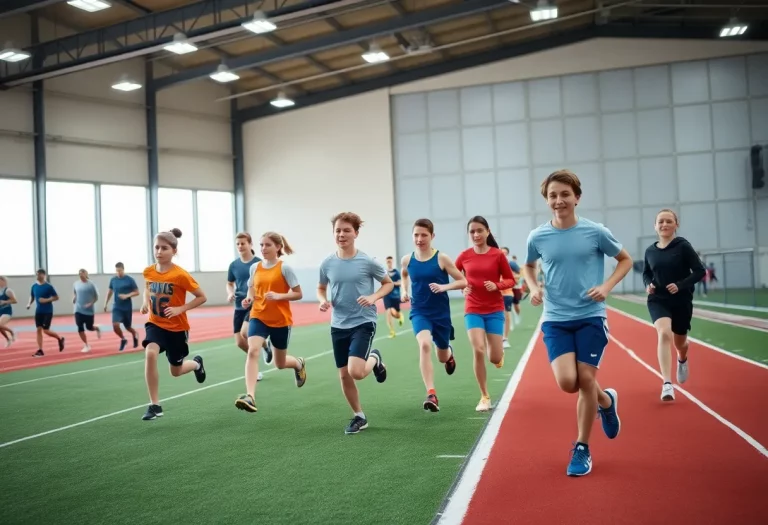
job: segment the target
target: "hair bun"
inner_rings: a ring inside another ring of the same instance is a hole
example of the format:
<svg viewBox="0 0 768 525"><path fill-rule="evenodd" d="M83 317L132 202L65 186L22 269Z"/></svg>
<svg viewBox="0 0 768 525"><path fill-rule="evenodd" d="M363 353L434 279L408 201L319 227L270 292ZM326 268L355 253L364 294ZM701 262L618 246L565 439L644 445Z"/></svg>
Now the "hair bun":
<svg viewBox="0 0 768 525"><path fill-rule="evenodd" d="M181 230L177 228L174 228L169 231L177 238L179 238L183 235L182 234Z"/></svg>

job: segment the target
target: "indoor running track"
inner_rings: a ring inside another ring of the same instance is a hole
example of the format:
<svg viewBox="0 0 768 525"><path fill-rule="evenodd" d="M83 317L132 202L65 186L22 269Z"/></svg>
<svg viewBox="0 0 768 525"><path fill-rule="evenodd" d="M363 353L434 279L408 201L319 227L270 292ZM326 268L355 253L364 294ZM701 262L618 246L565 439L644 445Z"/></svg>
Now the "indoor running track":
<svg viewBox="0 0 768 525"><path fill-rule="evenodd" d="M644 323L612 310L609 314L611 340L598 377L602 388L617 388L622 429L616 440L607 440L599 419L595 419L591 443L594 470L584 478L572 478L565 475L576 430L576 396L559 392L550 369L544 345L539 337L500 426L500 430L471 499L463 521L458 520L461 512L443 516L441 523L566 525L715 524L768 524L768 501L765 495L768 479L768 367L732 357L696 343L690 343L690 378L681 387L716 414L710 413L677 390L675 403L663 403L660 399L661 379L636 359L657 370L655 329ZM454 499L470 498L468 488L459 484Z"/></svg>

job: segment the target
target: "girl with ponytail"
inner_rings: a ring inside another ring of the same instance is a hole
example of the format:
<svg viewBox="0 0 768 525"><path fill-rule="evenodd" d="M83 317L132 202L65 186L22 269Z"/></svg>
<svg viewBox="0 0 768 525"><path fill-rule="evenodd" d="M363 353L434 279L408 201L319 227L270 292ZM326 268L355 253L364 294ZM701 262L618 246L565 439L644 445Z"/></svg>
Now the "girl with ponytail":
<svg viewBox="0 0 768 525"><path fill-rule="evenodd" d="M261 236L260 245L263 259L250 267L250 277L247 283L247 296L242 302L243 307L250 310L250 319L248 323L248 348L245 367L246 392L235 401L236 408L250 412L256 412L255 391L257 381L259 353L268 337L271 342L271 353L277 369L293 369L295 376L296 387L302 387L306 380L306 369L305 360L288 355L288 348L292 323L292 316L290 301L300 300L303 295L298 279L292 268L279 259L283 255L289 255L294 252L286 239L278 233L268 232Z"/></svg>
<svg viewBox="0 0 768 525"><path fill-rule="evenodd" d="M498 368L503 367L504 302L501 290L511 289L516 282L506 257L492 234L487 220L479 215L469 219L467 230L474 247L463 251L456 260L455 265L464 274L468 284L464 290L465 302L465 323L474 353L474 371L481 393L481 399L475 410L479 412L488 411L491 407L491 401L487 389L486 367L485 363L486 349L489 348L489 360Z"/></svg>
<svg viewBox="0 0 768 525"><path fill-rule="evenodd" d="M178 240L183 234L179 229L175 228L169 231L158 233L155 237L154 246L155 264L146 268L143 273L145 284L144 301L140 310L142 314L149 314L148 321L145 325L145 336L142 345L145 350L145 378L150 399L150 404L142 420L153 420L163 415L162 408L159 404L159 376L157 368L157 361L159 354L164 352L169 363L171 375L175 377L194 372L198 383L204 383L206 376L202 357L198 355L191 360L184 360L189 354L188 339L190 330L186 312L205 303L207 299L203 291L195 280L187 271L173 263L173 257L177 254ZM187 293L191 293L195 297L190 303L185 302Z"/></svg>

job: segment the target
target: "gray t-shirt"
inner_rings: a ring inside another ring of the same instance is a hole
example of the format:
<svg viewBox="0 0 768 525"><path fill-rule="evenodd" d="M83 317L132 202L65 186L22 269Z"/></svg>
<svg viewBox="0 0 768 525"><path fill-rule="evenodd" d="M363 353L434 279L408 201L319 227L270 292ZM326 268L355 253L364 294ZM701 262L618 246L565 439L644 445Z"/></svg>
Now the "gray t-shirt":
<svg viewBox="0 0 768 525"><path fill-rule="evenodd" d="M283 262L281 268L281 273L290 288L294 288L300 284L298 279L293 269ZM275 266L278 263L270 264L266 261L261 260L255 264L250 265L249 276L247 283L247 287L249 290L253 285L254 274L258 266L260 265L265 269L269 269ZM246 296L247 294L247 289L246 290Z"/></svg>
<svg viewBox="0 0 768 525"><path fill-rule="evenodd" d="M358 326L366 322L377 322L377 309L376 304L365 308L357 303L358 297L372 295L375 290L374 280L381 282L387 275L387 271L383 264L379 263L363 252L359 250L355 256L349 259L342 259L335 253L328 256L321 264L319 274L319 284L327 286L330 282L330 301L333 307L331 323L332 327L344 329Z"/></svg>
<svg viewBox="0 0 768 525"><path fill-rule="evenodd" d="M75 311L77 313L85 315L95 315L94 304L98 297L98 290L95 284L89 280L85 282L78 280L73 284L73 289L76 294ZM91 303L90 307L86 308L85 305Z"/></svg>

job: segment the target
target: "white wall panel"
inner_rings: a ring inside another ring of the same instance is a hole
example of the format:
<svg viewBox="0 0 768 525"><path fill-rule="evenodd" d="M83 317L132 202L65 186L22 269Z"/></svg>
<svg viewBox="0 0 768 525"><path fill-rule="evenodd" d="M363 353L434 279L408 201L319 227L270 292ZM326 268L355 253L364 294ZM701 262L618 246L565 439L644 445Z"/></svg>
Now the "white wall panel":
<svg viewBox="0 0 768 525"><path fill-rule="evenodd" d="M45 116L46 134L70 138L143 146L146 142L145 117L143 108L137 107L129 107L111 104L100 101L75 100L49 95L45 101Z"/></svg>
<svg viewBox="0 0 768 525"><path fill-rule="evenodd" d="M158 119L158 142L160 148L172 148L195 151L199 154L209 152L216 153L231 154L232 150L230 125L228 121L213 120L190 116L183 114L159 114Z"/></svg>
<svg viewBox="0 0 768 525"><path fill-rule="evenodd" d="M34 156L34 148L33 141L28 138L16 138L4 136L0 136L0 176L4 175L33 178L35 173Z"/></svg>
<svg viewBox="0 0 768 525"><path fill-rule="evenodd" d="M365 220L358 241L359 248L382 261L388 255L401 255L396 252L389 98L387 92L382 90L281 115L246 123L244 127L247 227L255 237L266 230L275 230L285 235L297 252L285 260L302 270L299 276L307 299L313 300L312 290L317 286L317 268L324 257L335 250L330 218L340 211L355 211ZM422 159L428 160L428 145L424 139L421 143ZM423 203L428 192L428 179L419 196ZM409 183L417 186L416 178Z"/></svg>
<svg viewBox="0 0 768 525"><path fill-rule="evenodd" d="M234 191L233 164L231 159L188 156L163 153L159 158L159 183L161 187L185 188Z"/></svg>
<svg viewBox="0 0 768 525"><path fill-rule="evenodd" d="M27 132L33 132L32 103L32 94L30 90L19 88L5 91L0 91L0 130L9 130Z"/></svg>
<svg viewBox="0 0 768 525"><path fill-rule="evenodd" d="M146 150L142 149L131 150L106 148L94 146L49 142L46 147L46 153L47 177L52 180L59 180L101 182L113 184L148 185L147 157Z"/></svg>

